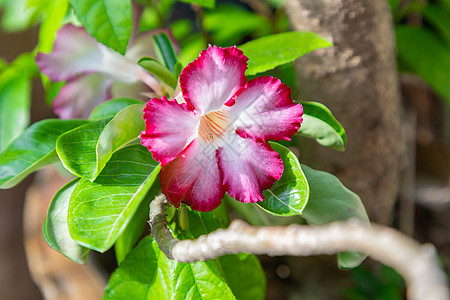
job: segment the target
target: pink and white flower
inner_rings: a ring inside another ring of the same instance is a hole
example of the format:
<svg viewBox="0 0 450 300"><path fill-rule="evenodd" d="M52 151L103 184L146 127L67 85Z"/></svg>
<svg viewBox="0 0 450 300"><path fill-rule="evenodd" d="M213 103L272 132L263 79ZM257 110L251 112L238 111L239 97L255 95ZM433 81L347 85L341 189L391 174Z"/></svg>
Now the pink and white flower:
<svg viewBox="0 0 450 300"><path fill-rule="evenodd" d="M219 206L225 193L244 203L263 201L262 190L270 188L276 180L279 180L283 172L283 163L278 153L270 147L267 140L289 140L298 130L302 121L303 107L292 102L290 88L274 77L259 77L247 82L245 75L248 59L237 47L223 48L212 46L201 52L199 57L185 68L180 75L180 84L183 101L178 99L154 98L146 103L143 116L146 128L141 135L142 143L162 165L160 180L162 191L170 202L177 207L182 202L199 211L210 211Z"/></svg>
<svg viewBox="0 0 450 300"><path fill-rule="evenodd" d="M64 81L68 83L62 87L52 103L54 112L62 119L75 118L86 118L95 106L113 97L130 97L145 100L150 99L144 93L152 93L160 98L164 94L161 83L136 63L143 56L154 56L152 39L153 33L142 34L131 43L124 57L123 56L98 42L81 27L77 27L71 24L67 24L58 31L54 44L52 52L48 54L38 53L36 57L36 62L41 72L49 77L53 81Z"/></svg>

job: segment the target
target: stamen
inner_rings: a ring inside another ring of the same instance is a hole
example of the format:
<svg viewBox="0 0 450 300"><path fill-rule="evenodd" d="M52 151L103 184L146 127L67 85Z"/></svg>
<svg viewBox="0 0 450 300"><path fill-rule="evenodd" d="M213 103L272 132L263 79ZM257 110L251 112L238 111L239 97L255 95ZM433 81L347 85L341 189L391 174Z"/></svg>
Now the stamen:
<svg viewBox="0 0 450 300"><path fill-rule="evenodd" d="M220 111L215 111L207 114L201 117L200 121L199 130L199 135L203 140L205 142L212 142L219 138L223 136L229 123L229 117L224 113Z"/></svg>

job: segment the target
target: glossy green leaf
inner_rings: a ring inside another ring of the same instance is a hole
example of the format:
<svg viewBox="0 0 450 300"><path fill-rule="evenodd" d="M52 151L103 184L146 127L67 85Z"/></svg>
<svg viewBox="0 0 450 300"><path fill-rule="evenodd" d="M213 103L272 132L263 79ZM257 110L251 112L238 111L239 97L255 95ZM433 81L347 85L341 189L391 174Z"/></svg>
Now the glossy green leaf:
<svg viewBox="0 0 450 300"><path fill-rule="evenodd" d="M221 256L218 260L221 267L221 273L230 288L237 299L242 300L250 300L265 299L266 283L266 277L264 272L258 259L255 255L242 253L243 254Z"/></svg>
<svg viewBox="0 0 450 300"><path fill-rule="evenodd" d="M265 288L266 282L264 273L258 259L254 255L248 254L241 254L237 255L227 255L213 260L207 261L215 264L220 272L220 275L225 281L237 299L245 299L252 300L265 298ZM210 212L200 212L187 208L187 212L189 228L189 231L184 231L177 237L182 239L189 238L193 239L198 238L202 235L212 232L220 228L224 228L228 226L226 205L220 205L218 208ZM246 278L245 282L241 278Z"/></svg>
<svg viewBox="0 0 450 300"><path fill-rule="evenodd" d="M67 221L67 217L70 197L78 182L77 178L64 186L55 194L49 206L47 216L44 222L42 230L44 239L50 247L69 258L73 261L81 264L86 263L89 251L89 250L76 243L70 236Z"/></svg>
<svg viewBox="0 0 450 300"><path fill-rule="evenodd" d="M122 54L124 54L126 50L131 33L132 25L132 9L131 0L70 0L70 2L78 19L87 31L89 33L100 42Z"/></svg>
<svg viewBox="0 0 450 300"><path fill-rule="evenodd" d="M358 218L362 223L371 226L365 209L359 196L348 189L334 176L328 173L312 169L304 165L301 165L310 186L310 196L308 204L303 212L302 216L310 225L321 225L330 223L336 221L346 220L352 217ZM339 253L339 263L342 268L352 268L357 266L365 259L366 255L359 254L354 252Z"/></svg>
<svg viewBox="0 0 450 300"><path fill-rule="evenodd" d="M273 149L280 154L281 159L283 160L284 170L282 177L269 189L263 191L265 200L256 204L275 215L286 216L301 215L308 201L309 193L309 186L298 160L296 156L287 148L279 144L271 142L270 144Z"/></svg>
<svg viewBox="0 0 450 300"><path fill-rule="evenodd" d="M267 36L253 40L239 46L238 46L249 59L247 68L245 75L252 75L272 69L280 65L293 61L303 55L317 49L332 46L332 44L323 38L316 34L311 32L288 32Z"/></svg>
<svg viewBox="0 0 450 300"><path fill-rule="evenodd" d="M222 277L220 275L220 271L214 261L198 262L190 264L177 262L169 259L160 251L156 242L150 237L146 237L138 245L125 259L120 266L112 275L105 290L103 300L124 299L137 299L141 300L160 299L162 300L167 299L236 299Z"/></svg>
<svg viewBox="0 0 450 300"><path fill-rule="evenodd" d="M144 57L139 60L138 64L144 68L157 78L163 82L167 84L173 88L175 88L177 84L177 80L173 72L171 72L168 68L164 66L158 61L152 58L146 57Z"/></svg>
<svg viewBox="0 0 450 300"><path fill-rule="evenodd" d="M103 130L110 119L105 120L100 120L88 123L75 129L65 133L58 138L56 145L56 150L59 157L65 168L75 175L80 177L93 178L97 171L97 157L96 152L97 142Z"/></svg>
<svg viewBox="0 0 450 300"><path fill-rule="evenodd" d="M0 188L3 189L12 187L17 184L28 175L38 169L46 165L56 162L58 158L55 150L57 138L62 134L88 122L84 120L66 120L48 119L36 123L29 127L0 154Z"/></svg>
<svg viewBox="0 0 450 300"><path fill-rule="evenodd" d="M160 60L164 62L165 65L170 72L174 72L174 66L176 65L177 61L176 57L175 52L169 39L166 34L162 33L161 34L155 35L153 38L155 46L155 50L157 55L160 59Z"/></svg>
<svg viewBox="0 0 450 300"><path fill-rule="evenodd" d="M106 119L114 117L118 112L127 107L133 104L142 104L142 101L136 99L126 98L114 98L116 99L109 100L102 103L94 108L89 117L90 120L95 120Z"/></svg>
<svg viewBox="0 0 450 300"><path fill-rule="evenodd" d="M340 123L336 120L328 108L322 104L317 102L301 101L304 110L303 119L299 132L302 135L316 140L320 144L339 151L344 151L346 144L346 134L344 129Z"/></svg>
<svg viewBox="0 0 450 300"><path fill-rule="evenodd" d="M414 72L420 76L437 92L450 104L450 71L450 52L448 47L432 32L424 28L416 28L408 26L399 26L396 28L398 57L400 62L408 68L408 70Z"/></svg>
<svg viewBox="0 0 450 300"><path fill-rule="evenodd" d="M215 0L179 0L186 3L195 4L208 8L214 8L215 6Z"/></svg>
<svg viewBox="0 0 450 300"><path fill-rule="evenodd" d="M158 193L160 189L158 180L156 180L152 187L144 199L141 203L135 214L131 219L126 227L115 243L114 246L115 254L118 265L124 260L126 256L132 249L136 244L141 236L149 218L149 205L150 203Z"/></svg>
<svg viewBox="0 0 450 300"><path fill-rule="evenodd" d="M96 172L91 179L92 180L96 178L111 157L113 153L130 142L130 141L138 139L141 132L145 129L145 125L143 119L142 119L144 104L133 104L120 111L105 127L99 137L96 148L97 158L97 163Z"/></svg>
<svg viewBox="0 0 450 300"><path fill-rule="evenodd" d="M142 119L142 112L144 104L134 104L122 109L112 120L98 120L66 133L59 138L57 142L57 152L64 165L69 171L78 176L93 180L98 176L113 153L133 140L137 139L142 130L144 130L144 123Z"/></svg>
<svg viewBox="0 0 450 300"><path fill-rule="evenodd" d="M441 33L449 46L450 44L450 8L445 6L433 4L428 4L423 11L423 13L427 21L434 25Z"/></svg>
<svg viewBox="0 0 450 300"><path fill-rule="evenodd" d="M111 158L99 176L92 182L86 179L81 179L71 196L69 208L68 219L69 230L73 239L85 247L102 252L108 250L116 241L128 224L151 187L159 173L160 165L152 159L151 153L139 145L132 145L121 149L113 154Z"/></svg>

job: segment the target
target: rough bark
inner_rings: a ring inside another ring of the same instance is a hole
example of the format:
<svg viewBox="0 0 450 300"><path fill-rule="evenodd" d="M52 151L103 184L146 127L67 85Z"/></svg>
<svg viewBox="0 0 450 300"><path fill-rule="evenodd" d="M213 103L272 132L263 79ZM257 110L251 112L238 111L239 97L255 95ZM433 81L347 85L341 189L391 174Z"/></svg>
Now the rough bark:
<svg viewBox="0 0 450 300"><path fill-rule="evenodd" d="M336 174L344 184L361 196L371 220L379 223L388 224L392 222L392 213L399 189L399 172L402 162L404 144L400 128L401 110L398 77L396 69L395 48L393 27L387 1L357 0L288 0L286 4L288 16L294 29L316 32L334 43L334 47L313 52L299 59L296 64L299 88L299 99L319 101L328 106L346 130L348 143L346 151L341 153L310 143L301 143L301 158L303 162Z"/></svg>

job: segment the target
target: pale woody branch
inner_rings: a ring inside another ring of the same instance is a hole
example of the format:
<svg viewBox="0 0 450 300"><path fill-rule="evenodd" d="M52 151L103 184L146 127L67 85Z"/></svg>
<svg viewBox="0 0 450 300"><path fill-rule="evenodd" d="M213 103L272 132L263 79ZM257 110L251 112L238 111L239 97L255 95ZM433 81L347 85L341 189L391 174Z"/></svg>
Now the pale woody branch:
<svg viewBox="0 0 450 300"><path fill-rule="evenodd" d="M211 259L227 254L245 253L264 254L275 256L289 255L302 256L329 254L345 251L356 251L368 254L374 259L394 268L403 276L407 284L408 294L409 299L417 299L438 300L449 299L449 292L445 275L437 263L435 249L431 244L420 245L415 241L395 230L384 226L375 225L371 228L363 225L356 220L352 220L314 227L294 224L286 227L257 227L251 226L240 220L233 221L228 229L220 229L207 235L202 236L196 240L185 240L181 241L174 239L166 225L165 209L168 201L162 196L157 196L150 206L150 222L153 237L157 242L160 248L168 257L180 262L192 262Z"/></svg>

